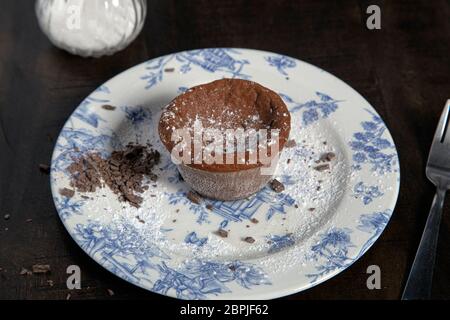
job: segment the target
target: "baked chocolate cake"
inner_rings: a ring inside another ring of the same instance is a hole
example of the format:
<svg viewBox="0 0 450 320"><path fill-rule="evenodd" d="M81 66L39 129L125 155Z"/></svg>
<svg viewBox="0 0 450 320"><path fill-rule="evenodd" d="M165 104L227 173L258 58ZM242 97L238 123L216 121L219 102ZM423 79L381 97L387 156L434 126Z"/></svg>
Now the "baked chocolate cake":
<svg viewBox="0 0 450 320"><path fill-rule="evenodd" d="M185 148L181 153L176 152L181 160L177 167L185 181L197 192L208 197L223 200L234 200L247 197L258 191L270 180L271 176L267 174L263 174L261 170L270 165L258 156L264 150L274 165L288 138L290 130L290 117L287 107L279 96L271 90L251 81L236 79L222 79L194 87L177 97L164 109L159 122L159 134L162 142L169 152L180 146L180 139L174 139L173 134L178 130L188 130L190 137L195 140L194 132L199 125L205 132L211 129L222 136L224 140L216 139L209 140L204 138L200 141L201 150L206 150L211 145L221 144L224 152L219 154L216 148L209 152L217 161L212 162L198 157L198 153L190 151L194 149L194 143L189 140L189 154L184 154ZM244 149L239 149L236 142L231 151L233 161L229 161L227 157L230 153L225 142L230 130L237 132L247 132L251 131L262 132L264 128L268 131L268 138L274 138L266 146L258 143L256 148L251 148L249 142ZM272 154L270 149L276 143L277 150L276 154Z"/></svg>

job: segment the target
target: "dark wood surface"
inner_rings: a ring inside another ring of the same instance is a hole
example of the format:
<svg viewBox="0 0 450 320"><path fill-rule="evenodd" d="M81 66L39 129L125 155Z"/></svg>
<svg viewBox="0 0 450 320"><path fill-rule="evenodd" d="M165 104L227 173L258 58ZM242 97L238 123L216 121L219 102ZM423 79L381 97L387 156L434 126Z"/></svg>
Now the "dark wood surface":
<svg viewBox="0 0 450 320"><path fill-rule="evenodd" d="M83 98L95 88L116 74L142 61L169 53L188 49L220 46L254 48L282 53L314 64L338 76L366 97L387 123L397 145L401 163L401 192L393 217L384 233L367 254L340 275L314 288L292 296L287 299L398 299L414 256L435 190L423 173L430 143L441 111L450 92L450 2L446 0L351 1L287 0L257 1L149 0L147 20L143 32L131 46L114 56L98 59L85 59L70 55L53 47L39 29L34 15L33 0L7 0L0 3L0 299L65 299L69 291L66 287L66 267L74 263L82 268L82 290L70 291L72 299L113 298L164 299L160 296L140 289L117 278L91 260L73 241L62 225L55 210L49 186L49 177L38 172L38 163L49 163L55 140L66 119ZM450 299L450 205L448 200L441 228L433 294L434 298ZM382 9L382 30L368 31L365 22L367 5L377 3ZM382 289L369 291L366 287L366 268L373 264L379 265L382 273ZM22 267L28 268L37 263L51 264L52 273L45 276L19 276ZM111 298L106 289L112 289L115 294ZM2 217L7 214L11 215L8 221ZM53 287L46 282L52 279Z"/></svg>

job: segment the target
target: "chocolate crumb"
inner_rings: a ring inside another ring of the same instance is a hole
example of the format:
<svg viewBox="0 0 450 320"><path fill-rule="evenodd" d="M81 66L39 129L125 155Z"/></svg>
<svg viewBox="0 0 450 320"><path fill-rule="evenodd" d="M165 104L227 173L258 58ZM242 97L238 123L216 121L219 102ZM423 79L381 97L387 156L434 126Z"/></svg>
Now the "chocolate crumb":
<svg viewBox="0 0 450 320"><path fill-rule="evenodd" d="M215 232L218 236L219 236L223 238L229 237L228 236L228 231L227 231L223 229L220 229Z"/></svg>
<svg viewBox="0 0 450 320"><path fill-rule="evenodd" d="M190 190L187 194L187 198L192 202L196 204L200 204L201 202L201 198L199 194L195 192L191 191Z"/></svg>
<svg viewBox="0 0 450 320"><path fill-rule="evenodd" d="M174 223L178 220L175 219L173 219L172 222Z"/></svg>
<svg viewBox="0 0 450 320"><path fill-rule="evenodd" d="M215 207L211 204L207 204L206 207L208 210L213 210L214 208Z"/></svg>
<svg viewBox="0 0 450 320"><path fill-rule="evenodd" d="M246 225L246 228L250 228L250 225Z"/></svg>
<svg viewBox="0 0 450 320"><path fill-rule="evenodd" d="M328 164L321 164L323 165L319 165L315 167L314 168L314 169L320 172L325 171L330 169L330 165Z"/></svg>
<svg viewBox="0 0 450 320"><path fill-rule="evenodd" d="M116 108L115 106L109 105L102 105L102 109L110 111L114 111Z"/></svg>
<svg viewBox="0 0 450 320"><path fill-rule="evenodd" d="M250 243L254 243L255 241L256 240L252 237L245 237L244 240L245 242Z"/></svg>
<svg viewBox="0 0 450 320"><path fill-rule="evenodd" d="M9 220L10 218L10 214L5 214L4 217L5 220Z"/></svg>
<svg viewBox="0 0 450 320"><path fill-rule="evenodd" d="M300 207L296 204L293 206L298 209Z"/></svg>
<svg viewBox="0 0 450 320"><path fill-rule="evenodd" d="M39 164L39 169L42 173L47 174L51 173L50 172L50 166L45 164Z"/></svg>
<svg viewBox="0 0 450 320"><path fill-rule="evenodd" d="M255 219L257 218L252 218L250 221L255 224L259 223L259 220Z"/></svg>
<svg viewBox="0 0 450 320"><path fill-rule="evenodd" d="M331 152L327 152L323 154L322 154L319 159L320 162L329 162L333 160L336 156L335 153Z"/></svg>
<svg viewBox="0 0 450 320"><path fill-rule="evenodd" d="M273 179L270 183L270 186L275 192L279 193L285 190L285 188L283 184L279 181L277 179Z"/></svg>
<svg viewBox="0 0 450 320"><path fill-rule="evenodd" d="M137 215L136 218L138 221L139 222L143 224L146 222L142 219L141 219L139 215Z"/></svg>
<svg viewBox="0 0 450 320"><path fill-rule="evenodd" d="M47 134L46 135L46 136L49 142L52 143L54 142L54 140L52 136L53 135Z"/></svg>
<svg viewBox="0 0 450 320"><path fill-rule="evenodd" d="M291 160L292 159L287 159L287 164L290 164Z"/></svg>
<svg viewBox="0 0 450 320"><path fill-rule="evenodd" d="M180 209L176 209L176 211L174 212L179 213L180 211Z"/></svg>
<svg viewBox="0 0 450 320"><path fill-rule="evenodd" d="M309 208L308 210L311 212L315 211L315 208Z"/></svg>
<svg viewBox="0 0 450 320"><path fill-rule="evenodd" d="M165 67L164 72L170 73L175 71L175 68L171 67L173 68L166 68Z"/></svg>
<svg viewBox="0 0 450 320"><path fill-rule="evenodd" d="M37 264L32 266L32 272L35 274L43 274L50 273L51 269L50 270L50 265L47 265Z"/></svg>
<svg viewBox="0 0 450 320"><path fill-rule="evenodd" d="M21 272L20 270L20 275L31 275L32 273L31 271L27 269L22 267Z"/></svg>
<svg viewBox="0 0 450 320"><path fill-rule="evenodd" d="M327 145L327 141L325 141L324 140L323 145Z"/></svg>
<svg viewBox="0 0 450 320"><path fill-rule="evenodd" d="M295 140L291 139L292 140L289 140L286 142L284 147L287 148L292 148L296 146L297 146L297 144Z"/></svg>
<svg viewBox="0 0 450 320"><path fill-rule="evenodd" d="M236 266L234 265L229 265L228 267L231 271L235 271L236 270Z"/></svg>
<svg viewBox="0 0 450 320"><path fill-rule="evenodd" d="M317 186L316 188L316 192L317 191L321 190L321 186Z"/></svg>
<svg viewBox="0 0 450 320"><path fill-rule="evenodd" d="M59 190L59 193L63 196L64 196L68 198L72 198L74 196L75 192L74 190L66 188L63 188Z"/></svg>

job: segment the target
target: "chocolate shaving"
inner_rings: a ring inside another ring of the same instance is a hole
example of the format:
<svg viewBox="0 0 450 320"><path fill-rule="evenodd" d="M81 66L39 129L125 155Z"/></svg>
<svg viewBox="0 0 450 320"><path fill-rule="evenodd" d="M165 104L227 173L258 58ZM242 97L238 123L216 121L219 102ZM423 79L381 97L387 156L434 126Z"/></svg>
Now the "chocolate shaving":
<svg viewBox="0 0 450 320"><path fill-rule="evenodd" d="M187 194L187 198L192 202L196 204L200 204L202 199L201 200L200 194L199 196L196 192L190 191Z"/></svg>
<svg viewBox="0 0 450 320"><path fill-rule="evenodd" d="M223 229L220 229L215 232L218 236L219 236L223 238L229 237L228 236L228 231L227 231Z"/></svg>
<svg viewBox="0 0 450 320"><path fill-rule="evenodd" d="M252 237L245 237L243 240L248 243L254 243L256 240Z"/></svg>
<svg viewBox="0 0 450 320"><path fill-rule="evenodd" d="M175 68L166 68L165 67L164 72L170 73L175 71Z"/></svg>
<svg viewBox="0 0 450 320"><path fill-rule="evenodd" d="M140 223L144 224L146 222L144 220L139 217L141 216L136 216L136 218Z"/></svg>
<svg viewBox="0 0 450 320"><path fill-rule="evenodd" d="M255 224L259 223L259 222L256 218L252 218L250 221Z"/></svg>
<svg viewBox="0 0 450 320"><path fill-rule="evenodd" d="M322 154L319 159L318 161L321 162L329 162L333 160L336 156L336 154L332 152L327 152L323 154Z"/></svg>
<svg viewBox="0 0 450 320"><path fill-rule="evenodd" d="M20 270L20 275L32 275L32 272L31 271L27 269L22 267L21 272Z"/></svg>
<svg viewBox="0 0 450 320"><path fill-rule="evenodd" d="M32 272L35 274L43 274L51 272L50 265L45 265L37 264L32 266Z"/></svg>
<svg viewBox="0 0 450 320"><path fill-rule="evenodd" d="M63 188L59 190L59 193L63 196L68 197L66 198L71 198L75 195L75 191L71 189L65 188Z"/></svg>
<svg viewBox="0 0 450 320"><path fill-rule="evenodd" d="M109 105L102 105L102 109L110 111L114 111L116 108L115 106Z"/></svg>
<svg viewBox="0 0 450 320"><path fill-rule="evenodd" d="M319 165L315 167L314 168L314 169L321 172L321 171L325 171L330 169L330 165L328 164L321 164L323 165Z"/></svg>
<svg viewBox="0 0 450 320"><path fill-rule="evenodd" d="M117 195L120 201L126 201L131 205L138 208L143 203L143 198L135 193L143 193L146 189L143 185L145 177L153 181L157 181L157 177L152 171L155 165L159 163L160 159L160 155L158 151L143 146L130 143L122 150L113 151L108 158L102 158L100 154L96 153L89 153L84 156L77 159L67 168L71 175L71 186L80 192L94 192L99 188L107 186Z"/></svg>
<svg viewBox="0 0 450 320"><path fill-rule="evenodd" d="M279 181L277 179L273 179L270 183L270 186L275 192L279 193L285 190L285 188L283 184Z"/></svg>
<svg viewBox="0 0 450 320"><path fill-rule="evenodd" d="M50 166L45 164L39 164L39 169L42 173L47 174L51 173L50 172Z"/></svg>
<svg viewBox="0 0 450 320"><path fill-rule="evenodd" d="M295 140L288 140L285 144L285 146L283 147L288 148L292 148L296 146L297 144Z"/></svg>
<svg viewBox="0 0 450 320"><path fill-rule="evenodd" d="M213 210L214 208L215 207L211 204L207 204L206 207L208 210Z"/></svg>

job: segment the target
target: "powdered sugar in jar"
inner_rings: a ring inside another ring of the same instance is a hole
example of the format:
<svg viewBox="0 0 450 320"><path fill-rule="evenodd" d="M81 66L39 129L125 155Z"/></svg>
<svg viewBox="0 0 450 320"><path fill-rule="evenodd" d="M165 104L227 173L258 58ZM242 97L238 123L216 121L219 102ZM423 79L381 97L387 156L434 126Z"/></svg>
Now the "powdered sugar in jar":
<svg viewBox="0 0 450 320"><path fill-rule="evenodd" d="M142 29L146 15L147 5L146 0L37 0L35 8L40 27L54 45L71 53L85 57L99 57L105 55L110 55L125 48L136 38Z"/></svg>

